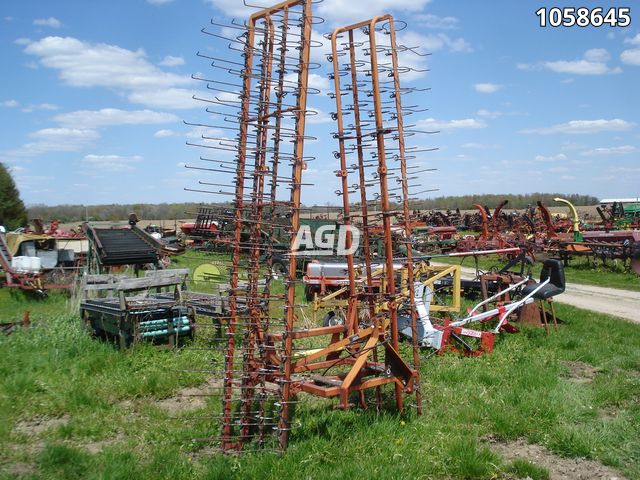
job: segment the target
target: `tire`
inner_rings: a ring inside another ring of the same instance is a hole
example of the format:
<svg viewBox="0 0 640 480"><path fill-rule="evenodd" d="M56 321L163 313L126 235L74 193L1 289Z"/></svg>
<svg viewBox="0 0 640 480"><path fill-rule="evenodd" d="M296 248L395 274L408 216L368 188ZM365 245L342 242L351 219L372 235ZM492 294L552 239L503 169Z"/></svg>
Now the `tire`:
<svg viewBox="0 0 640 480"><path fill-rule="evenodd" d="M315 294L320 292L318 291L320 291L318 287L314 285L305 285L305 297L308 302L312 302L314 300Z"/></svg>
<svg viewBox="0 0 640 480"><path fill-rule="evenodd" d="M272 273L274 276L281 277L285 277L288 273L288 266L283 262L279 260L277 260L272 262Z"/></svg>
<svg viewBox="0 0 640 480"><path fill-rule="evenodd" d="M326 327L341 325L344 325L345 321L344 314L340 313L342 312L329 311L325 316L323 320L323 326Z"/></svg>

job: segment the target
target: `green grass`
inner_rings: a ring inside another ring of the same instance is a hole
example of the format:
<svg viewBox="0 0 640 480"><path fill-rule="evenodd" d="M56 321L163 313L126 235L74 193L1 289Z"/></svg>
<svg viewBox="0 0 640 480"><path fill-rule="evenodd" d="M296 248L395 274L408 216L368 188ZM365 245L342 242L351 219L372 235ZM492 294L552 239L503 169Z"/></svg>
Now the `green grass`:
<svg viewBox="0 0 640 480"><path fill-rule="evenodd" d="M217 423L206 416L219 411L219 399L208 398L204 407L192 412L169 412L157 403L185 387L202 384L204 375L183 371L208 367L211 352L195 349L170 350L142 343L125 352L86 335L80 328L79 319L63 295L37 301L1 291L0 298L3 315L16 318L25 308L31 311L35 326L0 339L0 478L67 479L212 479L353 478L392 479L419 478L508 479L517 478L548 479L547 470L524 460L507 461L492 450L487 437L506 442L521 439L544 446L558 456L589 458L614 467L629 478L640 478L640 327L614 318L557 304L558 316L564 320L561 331L548 336L540 329L526 328L520 334L500 336L492 355L469 359L454 354L425 358L422 366L424 414L352 410L336 411L333 402L304 396L297 409L289 448L282 456L266 453L234 457L208 453L194 439L217 435ZM583 362L598 370L591 382L573 381L568 362ZM189 256L175 261L173 267L196 266L202 258ZM25 426L40 423L40 428L29 433ZM206 335L201 335L196 346L206 346Z"/></svg>
<svg viewBox="0 0 640 480"><path fill-rule="evenodd" d="M516 459L506 468L506 472L514 474L518 478L529 478L532 480L549 480L549 472L544 468L538 466L528 461L520 459Z"/></svg>
<svg viewBox="0 0 640 480"><path fill-rule="evenodd" d="M566 282L573 283L592 285L629 290L640 291L640 276L632 271L627 271L620 261L610 261L605 265L599 260L589 262L586 257L578 257L571 260L565 270ZM494 254L478 258L478 267L483 271L500 270L507 262ZM467 267L476 268L474 257L438 257L433 260L438 263L457 264ZM534 278L539 278L542 262L536 262L533 267L532 271Z"/></svg>

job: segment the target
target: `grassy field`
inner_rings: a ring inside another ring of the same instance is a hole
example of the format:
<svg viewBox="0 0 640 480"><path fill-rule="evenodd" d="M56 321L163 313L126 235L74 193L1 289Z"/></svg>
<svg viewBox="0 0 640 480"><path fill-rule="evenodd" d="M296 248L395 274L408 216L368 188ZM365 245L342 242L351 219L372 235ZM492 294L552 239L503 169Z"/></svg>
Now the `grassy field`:
<svg viewBox="0 0 640 480"><path fill-rule="evenodd" d="M38 302L2 288L0 295L2 321L20 318L24 309L30 309L34 327L0 339L0 478L85 479L283 479L369 478L378 479L432 478L507 479L523 478L546 479L557 465L572 461L580 470L597 474L604 464L630 479L640 478L640 327L614 318L561 305L555 307L564 322L559 332L548 336L540 329L526 328L520 334L500 336L493 355L470 359L453 354L430 356L424 351L422 369L425 415L355 410L335 411L332 402L303 396L298 406L289 449L282 456L269 453L222 457L194 439L217 435L217 424L209 416L220 409L217 397L188 401L180 393L208 381L204 374L184 373L183 369L206 369L212 352L187 348L174 351L144 343L124 352L89 336L81 329L74 302L59 294ZM510 453L526 452L537 445L543 446L546 457L516 458ZM203 258L197 255L180 259L174 267L195 265ZM201 334L194 347L206 346L208 338Z"/></svg>
<svg viewBox="0 0 640 480"><path fill-rule="evenodd" d="M590 261L585 257L576 257L570 261L569 265L565 268L566 282L591 285L636 291L640 291L640 276L632 271L628 271L620 261L610 261L604 266L600 260ZM507 262L494 254L478 258L478 267L484 271L502 268ZM467 267L475 268L476 264L474 257L439 257L433 259L439 263L458 264ZM539 278L542 262L535 262L532 272L534 277Z"/></svg>

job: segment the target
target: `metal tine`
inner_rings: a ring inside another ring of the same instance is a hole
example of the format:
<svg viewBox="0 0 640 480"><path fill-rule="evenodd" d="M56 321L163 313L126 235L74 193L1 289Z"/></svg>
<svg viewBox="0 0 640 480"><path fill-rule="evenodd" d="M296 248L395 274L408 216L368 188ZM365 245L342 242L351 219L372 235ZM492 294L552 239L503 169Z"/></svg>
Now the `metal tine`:
<svg viewBox="0 0 640 480"><path fill-rule="evenodd" d="M243 85L226 82L219 80L210 79L204 78L199 77L192 73L191 78L194 80L201 81L207 83L212 83L219 84L223 85L240 89L242 89Z"/></svg>
<svg viewBox="0 0 640 480"><path fill-rule="evenodd" d="M237 131L237 128L221 125L213 125L198 123L194 123L188 122L183 120L183 123L188 126L199 127L215 129L220 129Z"/></svg>
<svg viewBox="0 0 640 480"><path fill-rule="evenodd" d="M234 43L238 43L244 46L246 45L246 41L242 41L237 38L232 38L228 37L208 31L206 26L201 29L201 33L228 41Z"/></svg>
<svg viewBox="0 0 640 480"><path fill-rule="evenodd" d="M232 107L234 106L227 103L224 103L217 99L213 100L209 98L204 98L194 95L192 95L192 99L208 103L210 103L227 107ZM228 112L225 114L218 112L209 111L208 113L212 113L222 115L231 115Z"/></svg>
<svg viewBox="0 0 640 480"><path fill-rule="evenodd" d="M213 65L217 62L229 63L235 65L242 67L246 66L245 65L244 63L226 59L219 57L215 57L204 54L198 51L195 55L202 58L205 58L213 61L212 65Z"/></svg>
<svg viewBox="0 0 640 480"><path fill-rule="evenodd" d="M309 70L313 70L321 68L321 64L317 62L307 62L305 63L289 64L285 65L289 68L295 68L293 67L299 68L302 66ZM232 45L227 46L230 50L245 53L245 48L236 48ZM258 53L262 52L254 47L250 48L254 53ZM299 49L302 47L293 45L292 44L292 48ZM287 56L285 57L290 60L295 60L295 58ZM238 73L234 71L229 72L238 75ZM242 75L241 71L239 75Z"/></svg>
<svg viewBox="0 0 640 480"><path fill-rule="evenodd" d="M226 106L231 106L228 104L242 104L242 94L237 94L240 101L230 100L224 100L219 98L215 96L216 101ZM250 104L259 106L262 105L276 105L276 102L270 100L266 101L259 100L255 102L251 101L250 100ZM287 109L295 108L297 105L289 104L283 104L281 105ZM237 92L227 92L223 90L211 88L211 90L218 91L222 91L222 92L235 94ZM281 114L288 113L286 112L278 112ZM252 98L256 98L253 95ZM292 111L295 112L295 110Z"/></svg>

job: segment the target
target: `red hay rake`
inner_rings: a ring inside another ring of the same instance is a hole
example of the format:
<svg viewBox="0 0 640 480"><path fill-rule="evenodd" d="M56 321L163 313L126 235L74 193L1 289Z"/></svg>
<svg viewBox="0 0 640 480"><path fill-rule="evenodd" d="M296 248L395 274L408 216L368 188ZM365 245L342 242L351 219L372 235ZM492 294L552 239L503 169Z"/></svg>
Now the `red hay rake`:
<svg viewBox="0 0 640 480"><path fill-rule="evenodd" d="M345 225L351 225L355 217L362 231L366 280L356 285L356 272L360 270L352 253L345 254L350 282L348 307L345 324L319 328L304 323L304 306L296 300L296 238L300 225L302 173L311 158L303 156L308 94L320 92L308 87L308 73L315 65L310 62L311 27L318 19L311 14L311 0L290 0L255 12L245 25L231 24L243 32L231 42L230 49L243 51L244 64L200 54L214 66L242 79L242 84L200 78L221 95L200 99L212 105L206 111L238 125L234 127L192 123L203 130L202 141L194 145L223 152L235 152L235 160L216 160L202 156L200 160L219 163L215 168L187 167L232 176L229 184L198 182L202 185L233 186L227 190L194 190L234 197L234 232L229 277L229 311L220 318L223 333L217 340L221 345L222 357L211 356L216 367L207 371L223 378L212 394L221 396L219 448L231 452L286 448L292 428L292 407L300 393L338 399L340 408L348 409L352 398L365 408L370 403L383 408L383 386L392 386L397 411L403 411L407 395L416 395L413 404L420 414L419 346L416 340L409 346L399 345L398 315L409 316L415 339L416 317L411 240L409 179L420 170L406 163L419 150L406 148L403 115L418 110L402 106L401 95L418 89L400 87L399 74L412 68L398 66L398 53L414 51L396 44L394 20L389 14L335 30L331 36L334 89L336 112L339 168ZM369 227L381 222L384 233L384 288L374 289L368 238ZM271 260L275 249L269 233L284 226L289 234L287 274L280 280L274 275ZM393 220L402 230L406 256L394 259L391 233ZM236 139L215 136L207 129L239 130ZM357 213L351 212L350 195L359 191ZM398 268L408 269L406 282L396 280ZM353 238L348 230L345 247L349 253ZM366 392L373 389L375 396L367 398ZM235 114L228 113L225 108L237 109ZM239 100L228 99L229 92Z"/></svg>

